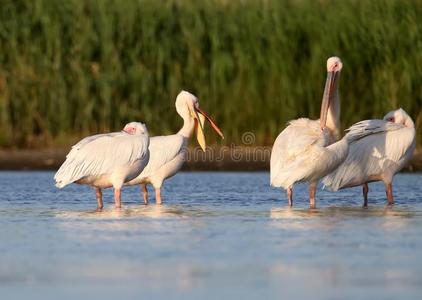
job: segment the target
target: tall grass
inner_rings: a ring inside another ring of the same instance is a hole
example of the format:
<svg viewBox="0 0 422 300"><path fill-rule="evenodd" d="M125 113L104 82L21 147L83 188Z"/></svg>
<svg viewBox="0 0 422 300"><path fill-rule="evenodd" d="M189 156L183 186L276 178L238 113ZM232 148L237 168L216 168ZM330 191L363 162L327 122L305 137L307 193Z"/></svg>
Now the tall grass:
<svg viewBox="0 0 422 300"><path fill-rule="evenodd" d="M198 94L202 107L215 117L227 136L225 143L240 142L243 131L255 132L257 144L271 144L288 120L300 116L318 117L325 76L325 63L328 56L339 55L344 64L340 86L343 128L365 118L381 117L388 111L402 106L421 128L422 121L422 2L415 0L336 1L332 0L204 0L200 1L112 0L65 0L2 0L0 7L0 145L7 147L38 147L67 145L87 134L120 129L125 122L132 120L144 120L153 135L175 133L182 124L174 109L174 98L182 88Z"/></svg>

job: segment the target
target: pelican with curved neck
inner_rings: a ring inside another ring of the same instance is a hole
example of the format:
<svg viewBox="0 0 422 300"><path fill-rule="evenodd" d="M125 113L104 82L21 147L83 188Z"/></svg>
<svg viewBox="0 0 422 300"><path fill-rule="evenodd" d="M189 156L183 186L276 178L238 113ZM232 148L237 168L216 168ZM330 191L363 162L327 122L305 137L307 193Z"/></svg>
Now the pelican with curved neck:
<svg viewBox="0 0 422 300"><path fill-rule="evenodd" d="M180 169L186 159L187 149L188 143L194 132L196 132L196 138L202 150L205 151L206 145L204 130L205 121L208 121L213 129L223 138L223 134L213 120L199 106L198 98L194 95L186 91L181 91L176 98L175 106L177 112L183 120L183 125L177 134L162 136L156 136L151 138L149 147L150 155L150 159L148 164L143 171L143 172L126 184L129 185L141 184L143 192L144 203L148 205L148 194L147 185L150 184L155 188L156 203L161 205L161 187L164 180L176 174Z"/></svg>
<svg viewBox="0 0 422 300"><path fill-rule="evenodd" d="M205 120L209 121L212 127L217 133L220 137L224 139L224 136L222 132L208 114L203 111L199 106L199 102L196 96L186 91L181 91L176 99L176 103L175 104L177 113L181 116L184 122L183 127L179 130L178 134L179 134L186 138L190 138L195 130L197 134L197 140L203 151L205 151L206 145L204 131Z"/></svg>
<svg viewBox="0 0 422 300"><path fill-rule="evenodd" d="M289 206L292 206L293 200L293 185L297 182L309 182L309 199L311 208L315 208L315 203L316 187L320 179L331 172L342 163L346 157L348 152L348 143L346 138L336 142L339 138L339 131L340 107L338 91L338 82L342 68L342 61L337 57L332 57L327 60L327 77L324 90L319 120L310 120L306 118L301 118L296 120L290 121L288 126L281 132L275 141L272 149L270 165L271 185L275 187L282 187L287 190Z"/></svg>

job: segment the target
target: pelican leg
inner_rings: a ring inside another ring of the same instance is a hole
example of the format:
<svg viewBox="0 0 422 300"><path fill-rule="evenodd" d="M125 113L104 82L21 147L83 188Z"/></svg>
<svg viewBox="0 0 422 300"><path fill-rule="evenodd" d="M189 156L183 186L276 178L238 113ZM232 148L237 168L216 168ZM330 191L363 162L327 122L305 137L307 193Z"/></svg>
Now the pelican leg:
<svg viewBox="0 0 422 300"><path fill-rule="evenodd" d="M155 188L156 202L156 204L160 205L162 204L161 193L161 188Z"/></svg>
<svg viewBox="0 0 422 300"><path fill-rule="evenodd" d="M148 190L146 184L142 184L142 190L144 202L145 205L148 205Z"/></svg>
<svg viewBox="0 0 422 300"><path fill-rule="evenodd" d="M287 190L288 200L288 204L291 208L293 204L293 190L290 186Z"/></svg>
<svg viewBox="0 0 422 300"><path fill-rule="evenodd" d="M121 189L119 188L115 188L114 191L115 207L117 208L121 208Z"/></svg>
<svg viewBox="0 0 422 300"><path fill-rule="evenodd" d="M316 208L316 202L315 198L316 194L316 185L314 184L310 184L309 188L309 192L310 208L312 209Z"/></svg>
<svg viewBox="0 0 422 300"><path fill-rule="evenodd" d="M367 208L368 206L368 185L369 184L365 183L363 185L363 195L364 201L363 208Z"/></svg>
<svg viewBox="0 0 422 300"><path fill-rule="evenodd" d="M389 184L385 184L386 193L388 204L386 205L391 206L395 203L394 202L392 187L392 183L387 183Z"/></svg>
<svg viewBox="0 0 422 300"><path fill-rule="evenodd" d="M102 210L103 206L102 196L102 192L101 188L97 188L95 189L96 191L96 197L98 206L97 210L99 211Z"/></svg>

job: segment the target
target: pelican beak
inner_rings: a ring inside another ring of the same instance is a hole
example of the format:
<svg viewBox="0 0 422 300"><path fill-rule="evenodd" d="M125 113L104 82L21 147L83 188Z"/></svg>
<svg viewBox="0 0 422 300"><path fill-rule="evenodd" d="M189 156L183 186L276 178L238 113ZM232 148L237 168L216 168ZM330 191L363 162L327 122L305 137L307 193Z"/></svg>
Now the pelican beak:
<svg viewBox="0 0 422 300"><path fill-rule="evenodd" d="M194 109L195 119L194 117L195 124L195 128L197 139L198 142L202 150L205 152L206 147L206 143L205 138L204 131L205 117L201 115L197 114L199 113Z"/></svg>
<svg viewBox="0 0 422 300"><path fill-rule="evenodd" d="M321 106L320 119L320 125L321 129L324 129L326 125L327 120L328 110L332 101L335 89L336 89L340 71L331 71L327 73L327 77L324 92Z"/></svg>
<svg viewBox="0 0 422 300"><path fill-rule="evenodd" d="M212 119L209 117L210 116L198 107L195 107L194 110L195 128L198 142L204 152L205 152L206 145L204 131L205 120L209 121L212 127L217 133L220 137L224 139L224 136L222 132Z"/></svg>
<svg viewBox="0 0 422 300"><path fill-rule="evenodd" d="M207 113L206 113L201 109L198 107L196 108L195 108L198 113L202 115L205 119L209 121L212 127L223 140L224 138L224 136L222 132L216 124Z"/></svg>

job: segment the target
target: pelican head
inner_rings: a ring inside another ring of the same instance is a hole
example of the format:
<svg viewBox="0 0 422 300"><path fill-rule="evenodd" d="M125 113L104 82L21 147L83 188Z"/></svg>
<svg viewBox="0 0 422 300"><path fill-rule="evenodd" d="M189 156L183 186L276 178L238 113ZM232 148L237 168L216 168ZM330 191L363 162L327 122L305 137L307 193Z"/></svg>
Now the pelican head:
<svg viewBox="0 0 422 300"><path fill-rule="evenodd" d="M384 116L383 120L390 122L396 123L397 124L401 124L407 127L414 127L414 123L410 116L401 108L397 109L388 113Z"/></svg>
<svg viewBox="0 0 422 300"><path fill-rule="evenodd" d="M148 131L146 125L142 123L138 122L129 122L131 123L127 123L123 129L123 132L125 132L132 135L137 135L148 134Z"/></svg>
<svg viewBox="0 0 422 300"><path fill-rule="evenodd" d="M189 119L193 119L195 122L195 129L197 137L198 142L204 152L206 146L204 132L204 126L205 120L209 121L213 129L223 138L225 137L222 132L208 114L203 111L199 106L198 98L194 95L186 91L182 91L177 95L175 106L178 113L184 120Z"/></svg>
<svg viewBox="0 0 422 300"><path fill-rule="evenodd" d="M334 94L337 89L338 80L342 69L343 65L339 57L330 57L327 61L327 77L323 97L321 108L320 119L320 123L321 129L325 128L327 121L328 109L332 103Z"/></svg>

